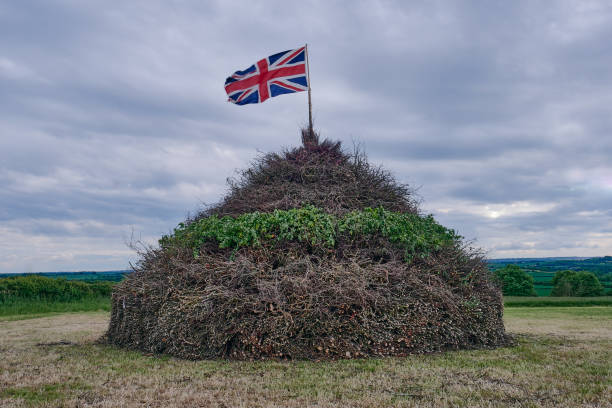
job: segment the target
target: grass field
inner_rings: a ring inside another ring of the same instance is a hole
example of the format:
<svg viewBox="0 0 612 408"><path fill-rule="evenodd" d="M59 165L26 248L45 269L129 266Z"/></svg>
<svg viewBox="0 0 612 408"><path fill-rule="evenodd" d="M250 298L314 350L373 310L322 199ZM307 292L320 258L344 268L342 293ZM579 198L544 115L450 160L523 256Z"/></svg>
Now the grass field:
<svg viewBox="0 0 612 408"><path fill-rule="evenodd" d="M264 362L186 361L128 351L96 343L108 325L108 312L70 313L26 320L0 319L0 407L203 407L214 406L231 407L306 406L329 407L564 407L610 407L612 396L612 307L551 307L507 308L505 314L506 328L517 336L516 346L492 350L475 350L396 358L339 361L335 362Z"/></svg>

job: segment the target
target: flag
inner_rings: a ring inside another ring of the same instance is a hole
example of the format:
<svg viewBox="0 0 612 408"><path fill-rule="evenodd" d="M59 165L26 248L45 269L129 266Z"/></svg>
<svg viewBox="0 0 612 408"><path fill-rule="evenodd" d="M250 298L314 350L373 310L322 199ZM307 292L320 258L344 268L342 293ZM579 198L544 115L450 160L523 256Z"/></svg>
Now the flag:
<svg viewBox="0 0 612 408"><path fill-rule="evenodd" d="M306 46L300 48L277 53L261 60L242 71L237 71L225 80L225 89L230 102L240 105L263 102L269 98L283 94L299 92L308 90L306 59Z"/></svg>

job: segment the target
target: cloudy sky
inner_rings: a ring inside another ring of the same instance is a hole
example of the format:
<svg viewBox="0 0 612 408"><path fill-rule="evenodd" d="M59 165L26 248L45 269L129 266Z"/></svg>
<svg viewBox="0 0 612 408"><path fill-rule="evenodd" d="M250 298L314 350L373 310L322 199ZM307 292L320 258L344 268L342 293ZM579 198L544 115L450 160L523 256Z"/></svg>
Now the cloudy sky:
<svg viewBox="0 0 612 408"><path fill-rule="evenodd" d="M225 180L259 153L299 144L298 127L307 121L307 93L280 96L259 105L237 106L227 103L223 85L227 75L271 54L309 43L315 125L325 137L342 140L349 149L355 141L365 147L371 161L392 170L399 180L419 189L423 210L485 249L489 257L590 256L612 255L612 7L609 1L247 1L154 1L9 0L0 2L0 272L125 269L136 254L125 244L134 238L151 243L204 204L217 202L226 191Z"/></svg>

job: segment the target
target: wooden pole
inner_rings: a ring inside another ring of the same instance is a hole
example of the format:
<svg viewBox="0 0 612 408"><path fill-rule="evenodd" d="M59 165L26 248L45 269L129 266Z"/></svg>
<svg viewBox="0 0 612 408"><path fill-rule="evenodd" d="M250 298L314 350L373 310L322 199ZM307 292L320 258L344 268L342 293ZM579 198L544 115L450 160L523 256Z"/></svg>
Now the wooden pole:
<svg viewBox="0 0 612 408"><path fill-rule="evenodd" d="M311 94L310 78L309 69L308 46L307 44L306 44L305 48L306 58L307 71L308 93L308 98L309 120L309 131L311 138L313 135L312 111Z"/></svg>

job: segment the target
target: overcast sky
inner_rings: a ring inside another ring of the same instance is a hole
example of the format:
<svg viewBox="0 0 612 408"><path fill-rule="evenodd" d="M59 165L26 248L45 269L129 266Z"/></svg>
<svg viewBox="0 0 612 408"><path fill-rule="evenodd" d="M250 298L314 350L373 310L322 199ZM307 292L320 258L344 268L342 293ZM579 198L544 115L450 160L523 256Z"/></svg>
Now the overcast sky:
<svg viewBox="0 0 612 408"><path fill-rule="evenodd" d="M125 244L133 237L152 243L204 204L217 202L226 191L225 180L259 153L299 144L298 127L307 121L307 93L278 96L258 105L237 106L226 102L223 82L228 75L274 53L308 44L315 126L326 137L341 140L349 150L354 140L364 146L372 162L385 166L401 181L419 189L423 209L485 250L489 257L592 256L612 255L612 7L610 1L296 1L51 1L7 0L0 2L0 272L125 269L136 254Z"/></svg>

